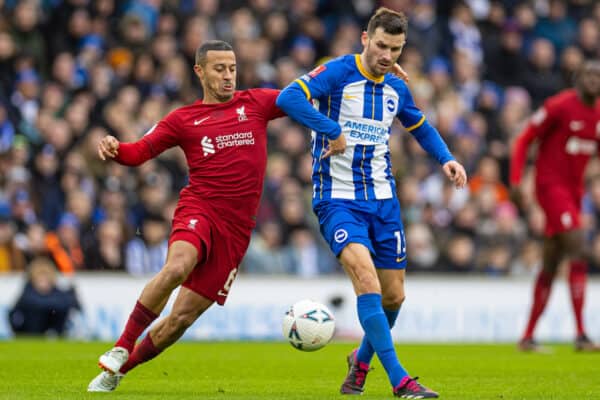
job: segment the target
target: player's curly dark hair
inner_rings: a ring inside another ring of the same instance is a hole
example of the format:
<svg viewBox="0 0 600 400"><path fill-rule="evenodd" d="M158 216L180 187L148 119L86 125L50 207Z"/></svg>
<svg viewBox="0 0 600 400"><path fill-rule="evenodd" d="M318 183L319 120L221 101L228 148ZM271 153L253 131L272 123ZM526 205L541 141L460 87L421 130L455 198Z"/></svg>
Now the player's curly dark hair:
<svg viewBox="0 0 600 400"><path fill-rule="evenodd" d="M404 13L395 11L381 6L370 19L368 23L367 30L368 35L372 36L375 31L378 27L382 27L385 33L396 35L398 34L407 33L408 25L408 21Z"/></svg>
<svg viewBox="0 0 600 400"><path fill-rule="evenodd" d="M233 47L228 43L224 41L220 40L210 40L205 42L196 50L195 57L195 61L196 65L205 66L207 57L207 52L212 50L221 51L233 51Z"/></svg>

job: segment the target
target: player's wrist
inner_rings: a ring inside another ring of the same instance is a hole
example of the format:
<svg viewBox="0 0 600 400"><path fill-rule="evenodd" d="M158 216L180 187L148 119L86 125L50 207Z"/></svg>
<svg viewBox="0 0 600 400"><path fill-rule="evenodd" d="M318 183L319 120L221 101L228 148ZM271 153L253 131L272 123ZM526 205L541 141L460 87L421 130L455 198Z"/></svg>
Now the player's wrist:
<svg viewBox="0 0 600 400"><path fill-rule="evenodd" d="M328 139L331 140L335 140L339 138L341 136L342 132L341 128L340 126L339 130L335 131L332 135L332 133L328 133L327 136Z"/></svg>

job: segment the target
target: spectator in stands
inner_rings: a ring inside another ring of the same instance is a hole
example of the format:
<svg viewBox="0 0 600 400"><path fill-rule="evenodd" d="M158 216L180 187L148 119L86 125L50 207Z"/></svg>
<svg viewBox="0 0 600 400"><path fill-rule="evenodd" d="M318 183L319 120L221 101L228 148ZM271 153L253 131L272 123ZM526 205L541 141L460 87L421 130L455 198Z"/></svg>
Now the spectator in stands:
<svg viewBox="0 0 600 400"><path fill-rule="evenodd" d="M166 259L168 247L168 241L169 227L167 221L159 214L148 214L143 218L140 234L127 243L125 251L125 265L126 269L130 274L135 275L156 274L162 267Z"/></svg>
<svg viewBox="0 0 600 400"><path fill-rule="evenodd" d="M27 281L15 305L9 312L9 321L14 334L43 335L63 335L66 331L69 314L72 310L81 310L80 305L73 287L66 289L59 288L57 284L57 271L51 260L47 258L35 258L28 267Z"/></svg>
<svg viewBox="0 0 600 400"><path fill-rule="evenodd" d="M125 271L124 236L124 229L121 221L113 218L108 218L100 223L96 231L96 240L93 247L89 249L86 254L86 268L90 270L117 271Z"/></svg>
<svg viewBox="0 0 600 400"><path fill-rule="evenodd" d="M23 252L19 249L14 240L15 230L14 224L11 220L11 212L10 205L7 201L0 200L0 274L15 271L22 271L25 266L25 260Z"/></svg>
<svg viewBox="0 0 600 400"><path fill-rule="evenodd" d="M290 6L271 1L233 2L204 1L162 2L160 8L146 4L122 5L114 1L46 1L25 0L0 2L0 195L12 201L12 222L17 226L17 244L30 258L42 251L28 249L29 235L55 230L62 214L71 211L80 221L81 244L86 260L92 260L92 268L124 271L124 246L143 225L145 213L172 213L172 197L187 181L183 153L172 152L132 173L115 164L105 169L96 156L97 143L104 135L119 133L121 141L135 141L169 110L196 98L200 89L190 67L198 44L210 38L231 36L237 54L240 84L282 88L316 63L344 54L360 51L359 35L375 2L291 2ZM584 60L600 56L600 3L593 1L544 0L539 2L507 1L454 1L417 0L382 2L410 15L408 40L401 63L410 72L410 86L416 103L451 144L458 159L472 174L483 159L492 158L498 163L500 184L507 185L507 150L535 106L557 90L572 84L572 74ZM408 222L425 225L435 233L436 244L446 242L448 234L471 215L493 223L495 205L486 193L483 204L488 209L483 217L473 193L461 197L446 191L419 148L394 133L389 145L402 148L393 155L394 176L401 179L414 178L420 183L410 191L410 208L404 208ZM310 192L312 166L305 150L310 146L310 135L285 118L269 124L269 169L257 226L275 219L287 237L290 229L279 213L291 180L300 181L301 213L308 213L305 200ZM540 212L532 207L519 219L532 237L532 249L539 238ZM105 245L100 257L96 246L97 226L106 220L117 221L108 223L116 248ZM510 264L520 273L537 263L523 260L522 252L514 254ZM145 177L159 171L162 182L155 190L145 182ZM288 243L284 241L267 250L274 256L283 252ZM589 240L598 235L600 224L589 228ZM474 246L480 251L478 233L473 230ZM463 210L464 203L478 207L470 213ZM484 266L486 255L478 253L477 263ZM312 221L299 218L313 233ZM24 169L32 175L22 180Z"/></svg>

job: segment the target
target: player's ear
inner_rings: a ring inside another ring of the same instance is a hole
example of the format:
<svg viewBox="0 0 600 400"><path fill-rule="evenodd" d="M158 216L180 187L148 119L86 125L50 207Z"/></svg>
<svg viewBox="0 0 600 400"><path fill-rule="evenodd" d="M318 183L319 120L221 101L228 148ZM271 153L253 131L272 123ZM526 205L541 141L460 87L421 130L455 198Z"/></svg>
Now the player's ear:
<svg viewBox="0 0 600 400"><path fill-rule="evenodd" d="M364 48L365 47L366 47L368 42L369 36L368 38L368 33L365 31L363 31L361 35L361 42Z"/></svg>
<svg viewBox="0 0 600 400"><path fill-rule="evenodd" d="M203 68L199 64L195 64L193 68L195 73L198 78L202 81L204 76L204 72Z"/></svg>

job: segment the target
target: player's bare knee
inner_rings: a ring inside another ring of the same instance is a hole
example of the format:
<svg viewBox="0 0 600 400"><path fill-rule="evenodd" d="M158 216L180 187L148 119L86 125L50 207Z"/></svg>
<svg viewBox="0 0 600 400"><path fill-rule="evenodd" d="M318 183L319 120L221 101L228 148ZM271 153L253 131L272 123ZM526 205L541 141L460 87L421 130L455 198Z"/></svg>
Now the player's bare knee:
<svg viewBox="0 0 600 400"><path fill-rule="evenodd" d="M183 257L178 257L176 256L169 259L163 268L162 273L165 279L174 286L176 286L184 282L188 275L190 270L190 261Z"/></svg>
<svg viewBox="0 0 600 400"><path fill-rule="evenodd" d="M383 308L384 308L388 310L396 310L400 308L406 297L404 294L394 294L390 295L388 294L383 298L382 303Z"/></svg>

